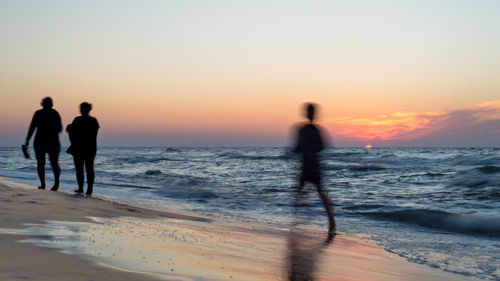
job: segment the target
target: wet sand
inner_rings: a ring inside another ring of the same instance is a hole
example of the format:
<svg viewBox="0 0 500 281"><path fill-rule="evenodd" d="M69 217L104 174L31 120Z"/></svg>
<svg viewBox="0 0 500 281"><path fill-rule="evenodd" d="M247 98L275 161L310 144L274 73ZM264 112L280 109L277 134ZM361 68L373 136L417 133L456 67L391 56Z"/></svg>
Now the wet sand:
<svg viewBox="0 0 500 281"><path fill-rule="evenodd" d="M425 266L411 263L397 256L386 252L374 243L340 233L329 243L325 243L325 232L305 229L290 229L286 226L244 222L230 219L210 219L195 215L140 208L96 198L87 198L66 192L52 192L0 179L0 280L286 280L291 276L295 277L312 276L317 280L476 280Z"/></svg>

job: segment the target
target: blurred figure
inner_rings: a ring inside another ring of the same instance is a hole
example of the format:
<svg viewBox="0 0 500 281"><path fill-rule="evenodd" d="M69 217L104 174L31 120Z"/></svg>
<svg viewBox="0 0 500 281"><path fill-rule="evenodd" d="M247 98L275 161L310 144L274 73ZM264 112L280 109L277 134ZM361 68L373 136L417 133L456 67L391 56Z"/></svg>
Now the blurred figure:
<svg viewBox="0 0 500 281"><path fill-rule="evenodd" d="M59 134L62 130L62 122L59 113L53 109L53 100L49 97L45 97L41 102L42 109L36 111L33 116L27 135L25 143L23 147L23 151L27 151L27 147L29 146L29 142L36 128L36 132L34 140L34 146L37 162L37 170L40 183L39 189L45 189L45 163L46 161L45 154L48 154L54 177L54 186L50 189L53 191L57 191L59 187L60 168L58 162L58 158L60 150Z"/></svg>
<svg viewBox="0 0 500 281"><path fill-rule="evenodd" d="M94 161L97 149L96 140L99 127L97 119L89 115L92 108L92 105L86 102L80 104L81 116L76 117L71 124L67 126L66 131L68 132L71 145L66 152L73 155L78 186L76 193L83 193L84 177L84 165L87 173L87 189L86 193L89 197L93 191L93 185L95 176L94 171Z"/></svg>
<svg viewBox="0 0 500 281"><path fill-rule="evenodd" d="M323 249L332 242L336 232L336 228L331 201L322 189L321 178L321 170L318 155L325 147L319 128L314 124L315 114L315 105L308 102L305 106L305 116L309 121L298 129L296 145L293 152L300 154L301 158L301 172L296 197L294 217L290 230L288 242L287 269L287 278L291 281L309 281L316 280L315 273L317 264ZM301 203L304 193L303 189L307 181L315 186L321 200L328 216L329 224L328 237L324 240L318 239L318 237L306 227L300 229L300 225L307 225L311 220L304 204Z"/></svg>
<svg viewBox="0 0 500 281"><path fill-rule="evenodd" d="M318 157L318 153L324 149L324 144L319 129L314 125L315 113L315 105L311 103L305 104L305 116L308 120L308 122L298 130L298 137L294 152L302 155L302 167L299 185L296 196L296 203L299 203L305 183L309 182L315 186L317 191L326 211L329 222L329 228L328 235L329 239L332 239L335 233L336 229L335 221L333 213L331 201L322 189L320 163Z"/></svg>

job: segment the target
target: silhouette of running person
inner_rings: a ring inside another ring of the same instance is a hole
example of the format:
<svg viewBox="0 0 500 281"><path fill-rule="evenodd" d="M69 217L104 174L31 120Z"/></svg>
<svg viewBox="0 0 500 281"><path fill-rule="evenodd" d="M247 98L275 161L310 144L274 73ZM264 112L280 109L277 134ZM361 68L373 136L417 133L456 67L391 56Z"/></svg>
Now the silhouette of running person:
<svg viewBox="0 0 500 281"><path fill-rule="evenodd" d="M31 121L24 146L29 147L29 142L36 129L36 133L34 139L34 146L37 162L37 170L40 183L39 189L45 189L45 164L46 160L45 155L48 154L54 177L54 186L50 189L53 191L57 191L59 187L60 168L58 162L58 158L60 150L59 134L62 130L62 125L61 118L58 112L52 108L54 103L50 97L45 97L41 102L42 109L38 110L35 112Z"/></svg>
<svg viewBox="0 0 500 281"><path fill-rule="evenodd" d="M298 202L302 194L305 183L309 182L315 185L317 191L327 213L329 224L328 238L332 239L335 234L336 226L332 208L332 204L326 193L322 190L320 162L317 154L324 149L324 144L319 129L314 125L315 111L315 105L310 103L305 105L305 117L310 121L298 130L298 137L294 152L301 154L302 158L302 164L300 180L296 198L296 202Z"/></svg>
<svg viewBox="0 0 500 281"><path fill-rule="evenodd" d="M86 102L80 104L81 116L76 117L71 124L67 126L66 131L68 132L71 144L67 151L69 153L73 155L78 186L76 193L83 193L84 177L84 166L85 166L87 177L87 189L86 194L90 196L92 194L95 175L94 170L94 161L97 149L97 142L96 142L99 125L97 119L89 115L92 108L92 105Z"/></svg>

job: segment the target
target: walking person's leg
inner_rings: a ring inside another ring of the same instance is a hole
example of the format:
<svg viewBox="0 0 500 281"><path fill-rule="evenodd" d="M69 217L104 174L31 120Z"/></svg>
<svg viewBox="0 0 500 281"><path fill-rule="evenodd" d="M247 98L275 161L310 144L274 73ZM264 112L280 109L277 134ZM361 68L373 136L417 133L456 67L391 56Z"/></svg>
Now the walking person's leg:
<svg viewBox="0 0 500 281"><path fill-rule="evenodd" d="M84 173L83 169L84 165L84 161L81 157L75 156L73 158L75 166L76 176L78 187L78 189L74 192L82 193L84 192L83 188L84 180Z"/></svg>
<svg viewBox="0 0 500 281"><path fill-rule="evenodd" d="M87 190L86 194L89 195L91 195L93 191L93 187L95 175L94 170L94 157L92 156L90 157L88 157L85 161L85 167L87 175Z"/></svg>
<svg viewBox="0 0 500 281"><path fill-rule="evenodd" d="M58 162L59 151L55 152L56 151L52 152L49 152L49 158L51 166L53 171L54 177L54 186L50 189L53 191L57 191L59 187L59 183L60 173L61 171Z"/></svg>
<svg viewBox="0 0 500 281"><path fill-rule="evenodd" d="M37 162L37 171L40 182L40 187L39 185L38 189L45 189L46 185L45 184L45 164L46 160L45 156L45 152L43 149L35 147L35 151Z"/></svg>

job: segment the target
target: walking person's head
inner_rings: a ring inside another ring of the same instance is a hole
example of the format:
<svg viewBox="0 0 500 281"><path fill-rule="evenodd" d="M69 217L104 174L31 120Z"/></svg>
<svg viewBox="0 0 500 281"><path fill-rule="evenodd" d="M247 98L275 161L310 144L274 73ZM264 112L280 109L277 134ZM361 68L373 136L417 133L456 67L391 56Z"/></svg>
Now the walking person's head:
<svg viewBox="0 0 500 281"><path fill-rule="evenodd" d="M314 120L315 116L315 105L312 103L306 103L304 107L305 111L305 116L311 123Z"/></svg>
<svg viewBox="0 0 500 281"><path fill-rule="evenodd" d="M51 109L53 106L53 100L49 97L45 97L41 102L41 107L42 105L43 109Z"/></svg>
<svg viewBox="0 0 500 281"><path fill-rule="evenodd" d="M81 114L85 116L88 115L89 115L89 113L92 109L92 104L91 104L87 102L82 102L80 105L80 110Z"/></svg>

